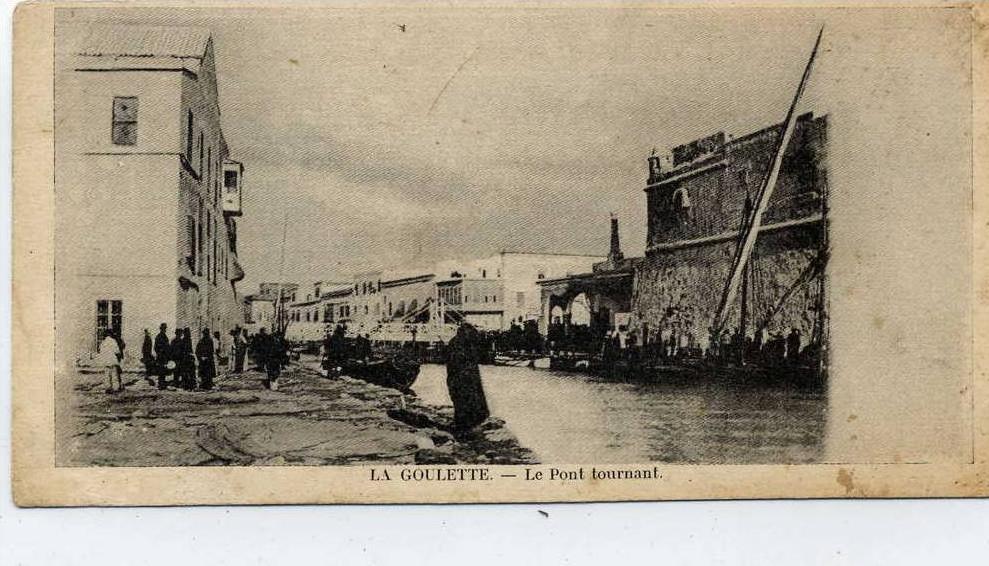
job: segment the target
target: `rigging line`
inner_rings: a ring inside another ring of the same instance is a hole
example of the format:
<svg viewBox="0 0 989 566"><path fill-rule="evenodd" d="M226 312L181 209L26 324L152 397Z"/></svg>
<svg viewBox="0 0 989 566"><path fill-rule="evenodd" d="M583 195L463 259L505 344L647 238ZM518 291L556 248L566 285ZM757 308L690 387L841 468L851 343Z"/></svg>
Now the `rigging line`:
<svg viewBox="0 0 989 566"><path fill-rule="evenodd" d="M761 325L759 325L757 332L760 332L769 325L774 317L781 311L783 307L796 291L814 278L822 269L825 262L823 255L816 258L807 265L794 282L787 290L769 313Z"/></svg>
<svg viewBox="0 0 989 566"><path fill-rule="evenodd" d="M713 321L712 328L716 334L720 334L726 322L728 309L736 297L741 275L756 241L763 214L767 208L781 169L782 161L795 127L796 110L807 84L822 39L824 27L822 25L782 126L768 171L761 184L757 195L755 208L746 220L745 228L740 235L729 276L724 289Z"/></svg>

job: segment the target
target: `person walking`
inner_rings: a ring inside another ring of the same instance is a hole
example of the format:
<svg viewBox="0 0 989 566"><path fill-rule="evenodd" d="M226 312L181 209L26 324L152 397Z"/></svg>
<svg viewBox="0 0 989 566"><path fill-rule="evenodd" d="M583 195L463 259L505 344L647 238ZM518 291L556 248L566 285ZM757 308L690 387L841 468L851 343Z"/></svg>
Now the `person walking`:
<svg viewBox="0 0 989 566"><path fill-rule="evenodd" d="M155 370L155 362L152 339L148 330L149 329L144 329L144 336L142 344L142 356L141 360L145 370L145 379L151 386L155 385L155 380L151 377Z"/></svg>
<svg viewBox="0 0 989 566"><path fill-rule="evenodd" d="M105 368L105 375L108 386L106 390L107 393L117 393L123 390L121 375L121 365L123 354L118 341L114 335L115 330L110 330L101 342L99 346L98 358L100 365Z"/></svg>
<svg viewBox="0 0 989 566"><path fill-rule="evenodd" d="M455 336L448 344L446 366L448 391L454 406L454 430L460 433L466 432L480 424L490 416L485 394L483 388L478 364L479 356L477 331L470 323L464 323L459 327Z"/></svg>
<svg viewBox="0 0 989 566"><path fill-rule="evenodd" d="M201 337L196 346L195 352L198 363L199 373L199 387L203 390L211 390L216 373L215 358L216 354L214 344L207 328L203 328Z"/></svg>
<svg viewBox="0 0 989 566"><path fill-rule="evenodd" d="M168 371L167 365L171 359L171 346L167 334L167 324L161 323L159 332L156 336L154 342L155 364L155 372L157 376L157 386L160 391L166 389L166 378Z"/></svg>
<svg viewBox="0 0 989 566"><path fill-rule="evenodd" d="M262 349L265 353L266 373L266 378L265 386L270 389L278 391L278 379L284 362L285 352L285 344L280 334L276 332L270 335L266 341L267 347L262 346Z"/></svg>
<svg viewBox="0 0 989 566"><path fill-rule="evenodd" d="M266 328L262 327L256 336L253 351L254 362L260 371L267 371L267 361L271 347L271 335L268 334Z"/></svg>

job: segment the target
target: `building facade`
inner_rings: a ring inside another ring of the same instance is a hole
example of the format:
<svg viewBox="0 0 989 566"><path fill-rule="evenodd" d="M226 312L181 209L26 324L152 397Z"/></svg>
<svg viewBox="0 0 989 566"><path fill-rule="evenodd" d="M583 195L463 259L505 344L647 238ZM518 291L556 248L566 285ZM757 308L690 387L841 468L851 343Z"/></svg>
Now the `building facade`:
<svg viewBox="0 0 989 566"><path fill-rule="evenodd" d="M444 322L456 324L466 322L481 330L502 330L504 318L503 291L503 282L497 279L452 278L436 282L436 291Z"/></svg>
<svg viewBox="0 0 989 566"><path fill-rule="evenodd" d="M98 26L79 31L78 37L66 42L72 52L60 53L56 82L58 125L56 131L56 320L59 328L57 354L62 368L94 351L101 338L111 330L119 331L127 344L127 357L138 360L144 328L154 333L162 322L170 328L187 327L195 334L204 328L225 332L244 321L244 309L235 285L245 276L237 260L237 218L242 214L243 166L232 160L222 131L212 40L208 30L182 27Z"/></svg>
<svg viewBox="0 0 989 566"><path fill-rule="evenodd" d="M527 252L506 250L484 258L468 261L451 261L439 263L435 271L441 280L462 278L470 280L496 280L500 289L497 295L502 308L500 329L507 330L514 324L521 324L530 320L539 320L541 313L541 294L539 282L591 271L593 265L607 259L602 255Z"/></svg>
<svg viewBox="0 0 989 566"><path fill-rule="evenodd" d="M770 165L781 124L730 140L722 132L673 149L672 167L666 170L659 159L651 156L647 188L648 222L646 256L636 270L632 317L640 335L651 341L672 339L696 351L705 352L710 346L712 324L729 275L743 220ZM827 117L798 116L794 133L783 159L779 178L766 209L742 288L733 304L728 305L727 331L737 335L741 324L745 297L745 324L742 333L750 338L799 332L804 346L816 332L823 313L823 273L814 273L826 251Z"/></svg>

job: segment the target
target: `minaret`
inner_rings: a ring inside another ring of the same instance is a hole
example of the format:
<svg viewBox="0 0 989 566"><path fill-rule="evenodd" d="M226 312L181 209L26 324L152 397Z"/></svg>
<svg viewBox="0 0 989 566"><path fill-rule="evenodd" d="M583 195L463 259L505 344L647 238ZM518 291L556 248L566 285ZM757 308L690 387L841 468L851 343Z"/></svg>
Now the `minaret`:
<svg viewBox="0 0 989 566"><path fill-rule="evenodd" d="M621 252L620 243L618 223L618 218L613 214L611 214L611 229L610 248L608 256L608 261L613 264L623 259L623 253Z"/></svg>

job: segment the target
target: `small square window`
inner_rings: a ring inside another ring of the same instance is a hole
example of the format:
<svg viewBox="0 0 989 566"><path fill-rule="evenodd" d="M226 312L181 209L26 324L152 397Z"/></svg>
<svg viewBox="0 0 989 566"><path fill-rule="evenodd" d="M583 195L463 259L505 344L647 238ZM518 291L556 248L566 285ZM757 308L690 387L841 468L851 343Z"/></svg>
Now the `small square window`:
<svg viewBox="0 0 989 566"><path fill-rule="evenodd" d="M112 143L116 145L136 145L137 141L137 129L138 101L137 97L114 97L113 101L112 118Z"/></svg>

